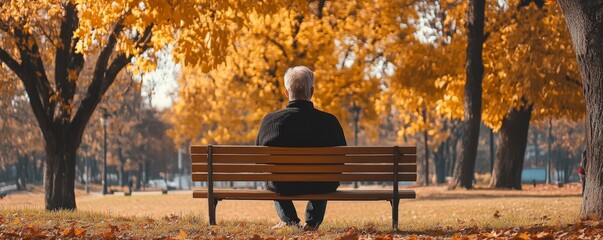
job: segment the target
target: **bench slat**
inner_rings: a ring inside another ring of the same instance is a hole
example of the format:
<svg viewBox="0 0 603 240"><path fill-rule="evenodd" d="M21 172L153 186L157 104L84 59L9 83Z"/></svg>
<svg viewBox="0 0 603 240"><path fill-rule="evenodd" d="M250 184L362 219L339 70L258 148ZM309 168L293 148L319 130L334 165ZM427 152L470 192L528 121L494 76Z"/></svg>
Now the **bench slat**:
<svg viewBox="0 0 603 240"><path fill-rule="evenodd" d="M360 147L354 146L330 147L303 148L291 147L261 147L249 145L246 146L242 145L214 145L212 147L215 154L296 154L311 155L340 154L393 154L393 147L377 146ZM207 146L191 146L191 154L207 154ZM399 148L402 154L416 154L416 147L412 146L400 146Z"/></svg>
<svg viewBox="0 0 603 240"><path fill-rule="evenodd" d="M212 175L214 181L300 181L304 182L315 181L393 181L394 175L392 174L381 174L361 173L339 174L279 174L261 173L257 174L241 173L216 173ZM416 181L416 173L399 173L398 176L399 181ZM192 181L207 181L207 173L192 173Z"/></svg>
<svg viewBox="0 0 603 240"><path fill-rule="evenodd" d="M222 189L218 190L214 190L214 197L221 200L223 199L242 200L338 200L342 201L349 200L364 200L368 201L381 200L388 200L393 198L393 194L391 190L339 190L333 193L321 194L312 194L289 196L281 196L273 192L265 190L250 190L228 189ZM416 198L416 194L414 190L399 190L399 199L412 199ZM193 198L207 198L207 190L197 190L193 191Z"/></svg>
<svg viewBox="0 0 603 240"><path fill-rule="evenodd" d="M312 173L347 172L393 172L393 165L378 165L374 164L358 165L269 165L247 164L214 164L213 169L214 173L225 172L239 172L243 173L245 172L249 173L253 172L280 173ZM414 165L398 165L398 172L416 172L418 166ZM208 172L208 165L204 164L192 164L192 172Z"/></svg>
<svg viewBox="0 0 603 240"><path fill-rule="evenodd" d="M388 156L378 155L373 156L369 155L365 156L346 156L342 155L320 156L314 156L310 157L306 156L298 156L266 155L223 155L215 154L217 155L212 155L214 163L393 163L393 155ZM408 163L416 164L416 155L404 155L399 163L401 164ZM207 155L192 155L192 163L207 163Z"/></svg>

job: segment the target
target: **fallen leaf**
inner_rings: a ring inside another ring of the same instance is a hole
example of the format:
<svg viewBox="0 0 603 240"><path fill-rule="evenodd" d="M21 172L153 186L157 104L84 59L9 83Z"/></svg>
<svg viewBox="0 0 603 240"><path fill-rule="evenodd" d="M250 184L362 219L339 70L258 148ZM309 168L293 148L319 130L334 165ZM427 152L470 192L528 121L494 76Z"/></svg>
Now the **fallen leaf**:
<svg viewBox="0 0 603 240"><path fill-rule="evenodd" d="M264 239L259 236L260 235L255 234L250 238L248 239L251 240L262 240Z"/></svg>
<svg viewBox="0 0 603 240"><path fill-rule="evenodd" d="M358 233L356 228L355 227L351 227L344 235L337 238L337 240L357 240L359 237L359 233Z"/></svg>
<svg viewBox="0 0 603 240"><path fill-rule="evenodd" d="M185 239L189 236L188 235L185 231L181 230L180 230L179 234L176 237L176 239Z"/></svg>
<svg viewBox="0 0 603 240"><path fill-rule="evenodd" d="M78 237L84 236L86 234L87 230L82 228L79 228L75 230L75 236Z"/></svg>
<svg viewBox="0 0 603 240"><path fill-rule="evenodd" d="M549 233L539 233L538 235L537 233L536 239L543 240L554 240L555 238L555 236Z"/></svg>
<svg viewBox="0 0 603 240"><path fill-rule="evenodd" d="M61 231L61 235L65 237L73 237L75 236L75 232L73 228L67 228Z"/></svg>
<svg viewBox="0 0 603 240"><path fill-rule="evenodd" d="M392 240L393 238L393 236L391 235L379 235L379 234L375 236L374 239L377 240Z"/></svg>
<svg viewBox="0 0 603 240"><path fill-rule="evenodd" d="M513 237L512 239L521 240L526 240L530 239L529 235L527 233L523 232L521 233L520 233Z"/></svg>

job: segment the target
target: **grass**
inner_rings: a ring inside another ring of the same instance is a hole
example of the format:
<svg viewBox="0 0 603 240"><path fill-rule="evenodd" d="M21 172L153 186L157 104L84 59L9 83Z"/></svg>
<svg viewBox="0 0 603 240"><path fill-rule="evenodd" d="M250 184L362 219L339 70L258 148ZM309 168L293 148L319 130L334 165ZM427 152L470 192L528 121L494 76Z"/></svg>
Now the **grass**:
<svg viewBox="0 0 603 240"><path fill-rule="evenodd" d="M8 232L26 229L30 226L35 226L46 231L53 230L67 233L69 229L85 229L89 238L112 234L117 237L151 238L158 237L193 237L222 236L238 238L250 238L254 235L282 238L288 236L329 239L333 239L346 234L352 226L357 228L358 232L366 234L389 233L391 229L391 209L388 202L329 202L325 221L317 233L306 233L295 228L286 228L274 231L269 228L279 222L271 201L224 201L219 203L217 210L218 226L208 227L206 217L207 201L203 199L193 199L190 192L172 193L167 195L155 194L135 194L131 197L119 196L104 196L78 192L77 202L78 210L74 212L43 212L43 194L35 191L10 195L0 202L0 231ZM419 197L415 200L401 201L399 214L401 235L441 235L450 237L456 232L468 228L491 229L532 226L560 226L577 222L581 200L578 187L572 185L561 188L551 186L534 188L526 187L525 191L461 190L447 191L441 187L415 188ZM294 203L302 220L305 202L299 201Z"/></svg>

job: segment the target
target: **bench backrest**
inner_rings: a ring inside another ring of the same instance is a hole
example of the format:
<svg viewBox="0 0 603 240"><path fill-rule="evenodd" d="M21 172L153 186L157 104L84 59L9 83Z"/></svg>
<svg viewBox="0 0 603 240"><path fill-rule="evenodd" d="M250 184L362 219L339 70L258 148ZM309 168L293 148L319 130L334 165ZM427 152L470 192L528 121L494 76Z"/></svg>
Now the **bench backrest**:
<svg viewBox="0 0 603 240"><path fill-rule="evenodd" d="M211 145L207 146L191 146L192 170L192 181L199 181L351 181L416 181L416 147L412 146L397 147L355 146L333 147L299 148L283 147Z"/></svg>

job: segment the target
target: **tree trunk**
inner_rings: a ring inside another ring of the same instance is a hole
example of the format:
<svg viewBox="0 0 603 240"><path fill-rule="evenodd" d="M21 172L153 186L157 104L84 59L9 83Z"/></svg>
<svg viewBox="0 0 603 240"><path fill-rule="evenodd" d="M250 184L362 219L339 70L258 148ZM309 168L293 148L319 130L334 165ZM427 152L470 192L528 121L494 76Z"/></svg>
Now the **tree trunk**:
<svg viewBox="0 0 603 240"><path fill-rule="evenodd" d="M76 206L74 190L75 174L75 169L76 151L78 146L71 141L60 139L47 139L45 148L46 154L45 183L45 188L46 196L45 200L46 210L75 210Z"/></svg>
<svg viewBox="0 0 603 240"><path fill-rule="evenodd" d="M438 150L434 155L435 164L436 172L436 182L437 184L441 184L445 182L446 173L445 164L445 156L446 142L442 142L438 148Z"/></svg>
<svg viewBox="0 0 603 240"><path fill-rule="evenodd" d="M489 148L490 166L490 171L491 175L494 167L495 157L494 134L493 129L490 129L489 134Z"/></svg>
<svg viewBox="0 0 603 240"><path fill-rule="evenodd" d="M22 179L22 165L21 160L22 162L22 158L21 156L17 154L16 157L17 159L15 167L16 167L16 171L14 181L15 181L16 189L19 190L23 190L22 187L21 181Z"/></svg>
<svg viewBox="0 0 603 240"><path fill-rule="evenodd" d="M121 187L124 187L126 185L124 171L125 160L123 155L121 146L119 146L117 152L118 150L118 155L120 164L119 169L119 183Z"/></svg>
<svg viewBox="0 0 603 240"><path fill-rule="evenodd" d="M464 117L463 130L462 150L459 158L455 165L453 178L449 188L463 187L469 189L473 187L474 174L481 120L482 90L482 83L484 68L482 57L484 34L485 1L481 0L471 0L467 14L467 21L466 25L467 31L467 39L468 43L466 61L466 83L464 93Z"/></svg>
<svg viewBox="0 0 603 240"><path fill-rule="evenodd" d="M31 171L31 183L35 185L36 184L37 184L38 177L37 164L37 154L35 154L32 156Z"/></svg>
<svg viewBox="0 0 603 240"><path fill-rule="evenodd" d="M454 156L451 156L451 150L450 150L452 134L446 141L445 147L444 160L444 179L445 177L445 180L449 173L450 165Z"/></svg>
<svg viewBox="0 0 603 240"><path fill-rule="evenodd" d="M459 141L458 137L455 137L452 144L451 149L452 150L450 162L449 166L448 171L449 176L452 176L454 173L454 168L456 165L457 153L458 141Z"/></svg>
<svg viewBox="0 0 603 240"><path fill-rule="evenodd" d="M522 189L521 182L521 176L524 160L530 121L532 110L532 106L525 108L511 110L503 120L498 139L498 149L490 183L491 187L499 188Z"/></svg>
<svg viewBox="0 0 603 240"><path fill-rule="evenodd" d="M573 43L580 69L587 111L586 137L587 141L587 147L586 182L581 213L582 218L594 217L599 219L603 218L603 0L558 0L559 4L563 10Z"/></svg>
<svg viewBox="0 0 603 240"><path fill-rule="evenodd" d="M424 185L427 186L429 185L429 154L428 137L427 130L424 130L424 163L423 167L424 173L423 171L424 179Z"/></svg>
<svg viewBox="0 0 603 240"><path fill-rule="evenodd" d="M538 141L539 140L539 136L538 129L534 128L533 127L534 135L533 139L534 143L535 158L535 162L533 162L537 165L539 164L539 160L540 152Z"/></svg>

